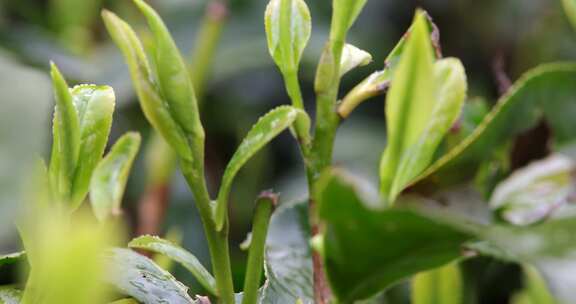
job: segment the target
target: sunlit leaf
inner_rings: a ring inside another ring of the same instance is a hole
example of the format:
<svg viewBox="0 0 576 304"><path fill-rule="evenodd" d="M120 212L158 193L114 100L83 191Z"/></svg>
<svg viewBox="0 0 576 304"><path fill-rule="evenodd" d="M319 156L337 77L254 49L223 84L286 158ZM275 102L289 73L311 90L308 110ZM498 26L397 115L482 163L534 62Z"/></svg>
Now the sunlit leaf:
<svg viewBox="0 0 576 304"><path fill-rule="evenodd" d="M111 126L115 102L115 97L113 89L107 86L85 85L80 85L71 89L72 98L79 117L80 135L81 133L79 155L77 165L75 169L71 200L74 208L78 207L84 199L88 191L90 179L96 166L101 159L108 140Z"/></svg>
<svg viewBox="0 0 576 304"><path fill-rule="evenodd" d="M212 295L216 295L216 286L214 278L204 267L193 254L182 248L168 241L155 236L146 235L135 238L127 245L132 248L144 249L150 251L169 257L179 263L192 273L193 275L204 288Z"/></svg>
<svg viewBox="0 0 576 304"><path fill-rule="evenodd" d="M412 281L412 304L461 304L463 299L463 285L461 273L457 263L452 263L445 266L429 271L417 274Z"/></svg>
<svg viewBox="0 0 576 304"><path fill-rule="evenodd" d="M215 217L217 226L220 230L226 220L226 216L228 196L234 179L237 173L250 158L280 133L292 125L296 119L302 119L306 125L305 129L308 130L310 125L309 119L306 113L291 106L281 106L272 110L260 118L248 133L229 162L224 173L216 204Z"/></svg>
<svg viewBox="0 0 576 304"><path fill-rule="evenodd" d="M107 276L106 281L123 293L134 298L140 302L150 304L163 304L167 303L176 304L184 304L195 303L187 293L187 287L178 281L169 273L157 266L152 260L133 251L126 249L115 248L108 251L105 257L109 272Z"/></svg>
<svg viewBox="0 0 576 304"><path fill-rule="evenodd" d="M306 4L303 0L271 0L266 8L265 17L265 25L269 50L270 54L282 72L284 74L296 71L300 62L301 57L311 35L311 18L310 13Z"/></svg>
<svg viewBox="0 0 576 304"><path fill-rule="evenodd" d="M95 215L99 220L104 221L110 217L121 214L121 203L131 167L140 146L141 139L138 133L132 132L124 135L118 140L107 155L98 165L93 174L90 186L90 200Z"/></svg>
<svg viewBox="0 0 576 304"><path fill-rule="evenodd" d="M340 69L340 76L344 75L351 70L357 67L364 66L372 62L372 57L369 53L354 46L350 44L346 44L343 49L342 53Z"/></svg>
<svg viewBox="0 0 576 304"><path fill-rule="evenodd" d="M342 302L349 302L370 297L399 281L417 273L435 268L461 257L463 244L473 239L476 227L453 217L444 216L432 211L409 208L389 208L379 211L372 209L380 204L368 199L368 195L359 192L360 185L352 181L352 178L336 171L325 173L319 183L316 199L319 205L319 214L326 224L323 239L323 253L326 272L334 294Z"/></svg>

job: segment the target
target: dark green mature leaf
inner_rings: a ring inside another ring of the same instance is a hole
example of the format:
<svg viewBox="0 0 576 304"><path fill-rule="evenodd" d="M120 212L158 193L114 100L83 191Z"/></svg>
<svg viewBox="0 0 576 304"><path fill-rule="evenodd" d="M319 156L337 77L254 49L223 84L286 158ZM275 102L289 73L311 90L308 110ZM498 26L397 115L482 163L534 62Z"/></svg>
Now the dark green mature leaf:
<svg viewBox="0 0 576 304"><path fill-rule="evenodd" d="M139 134L135 132L130 132L121 137L115 144L105 158L100 162L95 170L91 180L90 188L90 200L95 215L101 222L107 219L111 216L119 215L121 212L121 203L132 164L140 147L141 138Z"/></svg>
<svg viewBox="0 0 576 304"><path fill-rule="evenodd" d="M192 160L192 152L187 138L183 129L173 117L166 102L163 99L159 91L158 85L155 81L147 58L141 43L134 31L128 24L114 14L108 11L103 11L102 15L106 26L112 38L122 52L129 67L134 86L138 96L143 111L147 119L153 126L166 140L183 159Z"/></svg>
<svg viewBox="0 0 576 304"><path fill-rule="evenodd" d="M536 125L544 117L554 132L554 138L556 146L570 143L574 138L574 130L576 130L576 122L573 118L576 111L576 87L572 84L576 83L576 64L562 63L542 65L526 73L497 104L493 109L484 119L481 125L466 139L439 159L412 183L421 187L439 187L459 183L474 174L481 160L488 159L492 152L518 134Z"/></svg>
<svg viewBox="0 0 576 304"><path fill-rule="evenodd" d="M445 266L429 271L420 273L415 276L412 282L412 304L461 304L463 296L463 285L461 273L457 263L452 263Z"/></svg>
<svg viewBox="0 0 576 304"><path fill-rule="evenodd" d="M59 200L68 200L71 193L73 177L78 159L81 135L79 119L67 82L53 62L51 68L52 79L55 95L56 104L53 123L53 143L50 167L51 182Z"/></svg>
<svg viewBox="0 0 576 304"><path fill-rule="evenodd" d="M132 248L144 249L150 251L161 254L179 263L189 270L203 287L212 295L216 295L216 286L214 277L210 273L198 260L193 254L167 240L162 239L156 236L145 235L135 238L127 245Z"/></svg>
<svg viewBox="0 0 576 304"><path fill-rule="evenodd" d="M309 118L305 112L291 106L281 106L272 110L260 118L248 133L229 162L224 173L216 202L215 219L218 229L221 229L226 221L228 196L234 179L238 172L248 160L276 136L289 127L298 119L305 122L305 134L309 133L310 122Z"/></svg>
<svg viewBox="0 0 576 304"><path fill-rule="evenodd" d="M303 0L271 0L266 8L265 17L265 24L269 53L282 72L285 75L297 70L301 59L302 54L307 44L311 34L311 18L309 10L306 4Z"/></svg>
<svg viewBox="0 0 576 304"><path fill-rule="evenodd" d="M491 207L499 212L505 220L516 225L528 225L539 221L550 215L556 210L571 201L573 196L576 192L576 186L573 177L576 170L576 163L566 156L556 154L535 162L524 168L518 170L496 187L490 201Z"/></svg>
<svg viewBox="0 0 576 304"><path fill-rule="evenodd" d="M296 204L283 205L275 211L271 219L266 246L266 274L267 280L262 290L262 303L295 303L299 298L304 303L314 303L312 264L312 254L309 242L311 235L310 227L308 223L308 206L306 201Z"/></svg>
<svg viewBox="0 0 576 304"><path fill-rule="evenodd" d="M22 291L14 286L9 285L7 286L0 286L0 303L5 304L19 304L21 300L22 296Z"/></svg>
<svg viewBox="0 0 576 304"><path fill-rule="evenodd" d="M204 131L200 119L195 93L188 70L188 68L168 30L160 17L151 7L141 0L133 0L146 18L154 36L154 55L157 77L162 93L168 104L171 115L178 124L187 134L191 138L195 139L194 144L201 144L201 147L192 147L192 149L203 150Z"/></svg>
<svg viewBox="0 0 576 304"><path fill-rule="evenodd" d="M455 219L439 215L431 211L427 212L404 208L389 208L379 211L372 209L379 203L367 201L358 191L359 186L353 183L350 178L337 171L326 173L320 180L316 197L319 207L319 214L326 224L323 244L324 266L334 294L341 302L349 302L360 299L366 299L389 286L416 273L437 267L460 257L463 243L472 239L475 228L468 224L464 224Z"/></svg>
<svg viewBox="0 0 576 304"><path fill-rule="evenodd" d="M115 103L115 95L113 90L110 86L80 85L71 89L74 105L78 114L80 130L80 144L78 161L75 171L72 192L72 199L73 208L78 207L86 197L91 177L96 166L101 159L107 143L112 123L112 119Z"/></svg>
<svg viewBox="0 0 576 304"><path fill-rule="evenodd" d="M106 281L116 287L123 293L130 296L143 303L152 304L163 304L167 303L174 304L195 303L187 293L187 287L178 281L169 273L163 270L148 258L128 249L115 248L110 250L105 257L109 267L109 274Z"/></svg>
<svg viewBox="0 0 576 304"><path fill-rule="evenodd" d="M417 13L410 37L407 41L402 58L394 75L394 80L387 98L386 107L386 112L388 127L388 144L383 155L380 169L381 185L382 194L388 203L393 203L397 196L413 178L422 172L431 161L436 150L442 139L459 115L466 93L466 79L464 69L458 59L444 59L434 63L434 56L431 42L430 42L426 16L424 13Z"/></svg>

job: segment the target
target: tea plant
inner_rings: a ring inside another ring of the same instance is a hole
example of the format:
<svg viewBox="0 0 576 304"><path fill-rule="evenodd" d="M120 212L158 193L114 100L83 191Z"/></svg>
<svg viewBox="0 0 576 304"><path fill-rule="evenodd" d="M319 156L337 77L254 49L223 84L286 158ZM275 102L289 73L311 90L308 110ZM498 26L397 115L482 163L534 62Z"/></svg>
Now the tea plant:
<svg viewBox="0 0 576 304"><path fill-rule="evenodd" d="M386 59L383 69L373 73L340 99L340 80L349 72L372 61L371 54L345 41L367 0L334 0L330 35L319 60L315 82L316 102L315 120L306 112L298 77L300 61L311 33L311 15L304 0L270 0L264 18L269 51L282 76L292 104L280 106L263 115L246 135L226 167L216 196L210 196L205 175L205 136L192 75L161 17L142 0L133 0L151 29L152 39L145 46L131 26L109 10L102 13L107 30L126 60L144 116L173 150L195 200L203 225L211 258L212 272L205 268L193 253L159 236L142 235L129 242L128 247L166 256L188 269L206 293L191 299L186 287L150 259L131 250L115 247L120 229L114 226L122 212L120 207L129 172L141 142L137 132L123 135L103 158L112 120L114 97L111 87L83 85L70 89L56 67L51 68L56 102L53 125L53 144L49 166L40 165L36 176L39 194L29 200L33 216L24 218L20 230L26 252L0 257L0 266L24 260L25 255L31 268L23 293L18 286L0 287L0 300L11 303L102 303L107 293L100 280L114 287L115 292L128 298L113 303L284 303L382 303L386 290L402 281L411 280L411 303L475 303L473 283L467 282L459 265L480 255L519 264L525 272L525 287L513 296L513 303L569 303L574 297L573 281L564 279L571 273L576 242L573 200L576 190L573 146L576 122L572 117L576 93L576 63L552 63L537 67L523 75L490 110L480 101L467 100L467 81L464 67L458 59L442 57L438 29L426 12L417 10L412 25ZM308 181L308 201L279 206L279 195L265 191L256 199L251 236L243 246L249 251L243 290L238 294L232 280L229 241L229 197L236 175L255 154L286 129L296 137ZM371 184L331 164L334 141L339 124L364 102L385 93L386 141L379 168L379 191L369 191ZM552 132L547 155L512 167L515 138L544 122ZM98 226L76 211L88 197ZM563 1L570 17L576 14L571 1ZM261 287L263 268L267 279Z"/></svg>

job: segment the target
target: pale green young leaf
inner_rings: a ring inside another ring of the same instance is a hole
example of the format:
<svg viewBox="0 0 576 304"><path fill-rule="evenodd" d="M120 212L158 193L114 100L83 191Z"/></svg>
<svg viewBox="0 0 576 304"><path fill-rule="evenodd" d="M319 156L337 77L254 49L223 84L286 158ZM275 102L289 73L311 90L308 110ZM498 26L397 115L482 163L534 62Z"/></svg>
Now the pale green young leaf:
<svg viewBox="0 0 576 304"><path fill-rule="evenodd" d="M563 6L566 14L573 27L576 29L576 1L574 0L562 0Z"/></svg>
<svg viewBox="0 0 576 304"><path fill-rule="evenodd" d="M300 62L302 54L307 44L311 34L311 18L309 10L304 0L271 0L266 8L265 17L265 26L269 52L283 74L292 73L298 70L298 66Z"/></svg>
<svg viewBox="0 0 576 304"><path fill-rule="evenodd" d="M463 299L463 288L462 275L458 266L458 263L454 262L439 268L417 274L412 281L412 304L461 304Z"/></svg>
<svg viewBox="0 0 576 304"><path fill-rule="evenodd" d="M111 150L95 169L90 184L90 201L96 218L103 221L113 216L118 216L121 212L121 203L130 171L132 165L140 146L141 139L139 134L134 132L130 132L121 137L114 145Z"/></svg>
<svg viewBox="0 0 576 304"><path fill-rule="evenodd" d="M419 138L409 146L405 146L405 150L403 151L389 196L391 203L395 198L418 174L422 173L433 160L434 153L444 137L458 118L465 100L467 88L466 75L463 67L461 63L458 59L450 58L437 61L434 66L434 72L435 94L431 96L433 107L427 120L425 129L419 134ZM390 166L389 162L386 167Z"/></svg>
<svg viewBox="0 0 576 304"><path fill-rule="evenodd" d="M115 101L115 97L113 89L107 86L85 85L81 85L73 88L71 92L76 110L79 118L80 132L80 147L78 161L75 171L72 188L71 207L76 208L82 203L88 191L91 176L95 167L101 159L108 140L111 127Z"/></svg>
<svg viewBox="0 0 576 304"><path fill-rule="evenodd" d="M357 67L365 66L372 62L372 55L369 53L350 44L345 44L342 52L340 68L340 77L341 77L348 72Z"/></svg>
<svg viewBox="0 0 576 304"><path fill-rule="evenodd" d="M102 15L108 31L115 42L122 52L129 67L130 73L133 81L133 85L139 98L142 109L147 119L152 125L166 140L178 154L182 158L188 160L192 160L192 154L189 143L184 131L181 127L175 120L169 110L169 106L163 99L159 91L158 85L154 82L149 63L147 59L141 43L134 31L128 24L109 11L103 11Z"/></svg>
<svg viewBox="0 0 576 304"><path fill-rule="evenodd" d="M339 40L344 38L346 34L355 21L365 5L368 0L333 0L333 17L331 27L331 39L335 40Z"/></svg>
<svg viewBox="0 0 576 304"><path fill-rule="evenodd" d="M290 106L281 106L272 110L260 118L248 133L229 162L224 173L218 195L216 204L215 217L217 228L220 229L224 224L226 220L226 216L228 196L235 176L248 160L274 138L283 131L292 126L297 118L304 122L305 135L307 134L310 126L310 122L309 118L305 112Z"/></svg>
<svg viewBox="0 0 576 304"><path fill-rule="evenodd" d="M154 304L163 304L167 303L176 304L187 304L196 303L190 297L187 292L187 287L177 280L169 273L158 266L150 259L131 250L119 248L109 249L104 258L107 265L108 273L105 279L110 284L115 287L124 294L132 297L141 303Z"/></svg>
<svg viewBox="0 0 576 304"><path fill-rule="evenodd" d="M146 235L135 238L127 245L132 248L142 249L163 255L177 262L186 268L211 295L216 295L216 284L214 278L198 260L193 254L169 241L155 236Z"/></svg>
<svg viewBox="0 0 576 304"><path fill-rule="evenodd" d="M5 304L20 304L21 302L22 295L22 291L15 286L9 285L5 285L7 286L0 286L0 303Z"/></svg>
<svg viewBox="0 0 576 304"><path fill-rule="evenodd" d="M547 285L547 284L538 271L538 270L533 267L525 264L523 268L524 272L524 288L518 293L514 295L513 299L512 304L556 304L558 303L551 294Z"/></svg>
<svg viewBox="0 0 576 304"><path fill-rule="evenodd" d="M434 56L429 37L429 33L425 17L417 13L414 21L413 30L407 41L402 57L394 74L394 81L388 94L386 102L387 136L388 141L380 166L381 193L390 204L394 200L396 195L393 188L396 176L399 170L404 153L417 142L425 131L430 120L435 105L434 64Z"/></svg>
<svg viewBox="0 0 576 304"><path fill-rule="evenodd" d="M55 108L53 124L53 144L50 167L51 182L59 200L64 200L65 204L69 200L71 192L72 182L74 177L74 173L78 159L81 136L78 114L73 102L73 99L66 81L54 63L51 63L51 74L56 104Z"/></svg>
<svg viewBox="0 0 576 304"><path fill-rule="evenodd" d="M200 119L196 97L187 66L180 53L173 39L161 18L151 7L141 0L134 0L135 3L146 18L154 37L154 45L153 49L157 78L162 94L169 106L169 111L174 119L187 135L195 140L193 149L203 151L204 137L204 131Z"/></svg>
<svg viewBox="0 0 576 304"><path fill-rule="evenodd" d="M576 171L576 163L571 159L562 155L556 154L535 162L516 171L496 187L490 199L490 207L494 209L507 221L515 225L528 225L533 224L551 215L553 211L569 203L576 190L574 175Z"/></svg>

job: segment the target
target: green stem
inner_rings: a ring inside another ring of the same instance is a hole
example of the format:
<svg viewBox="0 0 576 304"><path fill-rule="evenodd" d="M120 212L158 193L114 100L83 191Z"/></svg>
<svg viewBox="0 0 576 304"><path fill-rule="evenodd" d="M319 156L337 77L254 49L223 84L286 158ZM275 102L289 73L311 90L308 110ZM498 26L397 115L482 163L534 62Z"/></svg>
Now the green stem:
<svg viewBox="0 0 576 304"><path fill-rule="evenodd" d="M200 214L209 248L214 276L216 281L219 303L230 304L234 304L234 290L232 278L228 239L228 228L227 224L221 231L217 231L213 216L210 197L205 182L203 166L195 165L199 162L189 162L182 159L181 164L182 171L193 193L196 200L196 205Z"/></svg>
<svg viewBox="0 0 576 304"><path fill-rule="evenodd" d="M248 259L243 292L244 292L242 304L258 304L258 291L260 284L262 273L262 269L264 262L264 254L266 238L271 215L275 206L277 203L277 195L270 192L264 192L259 197L256 203L256 207L253 220L252 234L250 244L250 249Z"/></svg>

